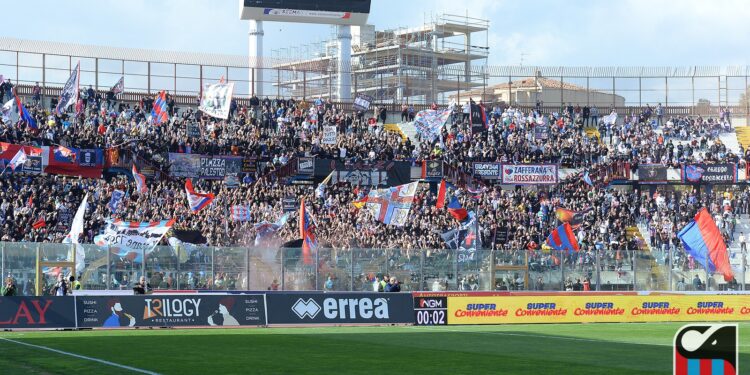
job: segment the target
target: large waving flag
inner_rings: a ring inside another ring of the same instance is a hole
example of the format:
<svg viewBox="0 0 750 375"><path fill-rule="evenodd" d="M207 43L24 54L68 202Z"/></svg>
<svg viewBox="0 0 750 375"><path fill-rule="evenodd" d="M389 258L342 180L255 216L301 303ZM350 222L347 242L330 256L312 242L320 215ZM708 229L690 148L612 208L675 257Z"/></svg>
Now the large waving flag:
<svg viewBox="0 0 750 375"><path fill-rule="evenodd" d="M575 211L559 207L555 210L555 214L558 220L563 223L569 223L574 230L578 228L583 224L585 215L593 210L592 208L588 208L582 211Z"/></svg>
<svg viewBox="0 0 750 375"><path fill-rule="evenodd" d="M317 250L318 242L314 232L315 226L311 216L307 211L304 196L301 200L299 226L300 224L300 235L302 239L302 246L303 262L306 264L313 264L312 256Z"/></svg>
<svg viewBox="0 0 750 375"><path fill-rule="evenodd" d="M139 173L134 163L132 166L132 174L136 184L136 189L138 193L143 194L147 193L148 189L147 185L146 184L146 178L143 174Z"/></svg>
<svg viewBox="0 0 750 375"><path fill-rule="evenodd" d="M731 281L733 277L733 273L729 261L726 245L720 232L714 221L706 208L702 208L695 216L694 219L678 232L678 236L683 244L687 253L691 255L711 272L719 271L724 277L725 281Z"/></svg>
<svg viewBox="0 0 750 375"><path fill-rule="evenodd" d="M448 120L451 114L451 108L440 110L431 110L433 109L419 111L415 116L414 125L418 134L425 140L432 142L441 134L441 130Z"/></svg>
<svg viewBox="0 0 750 375"><path fill-rule="evenodd" d="M276 222L272 223L265 221L255 224L254 228L256 231L255 245L258 246L264 238L269 236L281 229L287 222L290 214L286 213L277 220Z"/></svg>
<svg viewBox="0 0 750 375"><path fill-rule="evenodd" d="M88 204L88 194L85 195L73 219L69 234L63 239L62 243L73 244L75 249L70 251L68 255L68 261L73 257L73 251L75 251L75 264L76 272L81 272L85 267L85 253L82 246L79 243L79 236L84 232L84 217Z"/></svg>
<svg viewBox="0 0 750 375"><path fill-rule="evenodd" d="M15 100L19 113L19 118L27 123L28 126L33 129L38 129L37 123L35 119L31 116L17 95L15 95Z"/></svg>
<svg viewBox="0 0 750 375"><path fill-rule="evenodd" d="M151 113L153 124L161 124L167 122L168 118L166 95L166 91L162 91L157 94Z"/></svg>
<svg viewBox="0 0 750 375"><path fill-rule="evenodd" d="M451 200L447 207L449 214L453 217L460 222L462 222L468 217L468 213L466 209L462 207L458 199L454 196Z"/></svg>
<svg viewBox="0 0 750 375"><path fill-rule="evenodd" d="M410 209L418 186L418 182L414 182L407 184L401 185L384 189L374 189L370 191L367 201L367 207L372 213L376 220L388 225L403 226L408 218Z"/></svg>
<svg viewBox="0 0 750 375"><path fill-rule="evenodd" d="M147 222L125 221L117 219L106 219L105 227L101 235L95 236L94 243L101 247L107 247L112 254L138 262L143 262L143 255L151 252L175 223L175 219Z"/></svg>
<svg viewBox="0 0 750 375"><path fill-rule="evenodd" d="M192 213L196 213L211 204L215 197L213 193L208 193L196 192L193 187L191 179L187 179L185 185L186 194L190 208Z"/></svg>
<svg viewBox="0 0 750 375"><path fill-rule="evenodd" d="M547 239L547 244L552 248L558 250L566 250L572 253L574 251L579 251L579 245L571 227L570 223L564 223L551 232Z"/></svg>
<svg viewBox="0 0 750 375"><path fill-rule="evenodd" d="M60 95L57 106L54 113L61 114L66 111L69 106L77 103L79 98L79 89L80 67L80 61L71 72L70 76L63 88Z"/></svg>

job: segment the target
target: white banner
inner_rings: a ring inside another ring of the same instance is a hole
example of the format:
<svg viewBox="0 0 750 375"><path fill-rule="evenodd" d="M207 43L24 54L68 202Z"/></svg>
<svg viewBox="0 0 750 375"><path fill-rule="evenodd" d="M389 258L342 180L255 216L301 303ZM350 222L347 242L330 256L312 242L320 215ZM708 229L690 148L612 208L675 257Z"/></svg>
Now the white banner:
<svg viewBox="0 0 750 375"><path fill-rule="evenodd" d="M324 144L330 145L334 145L336 144L337 132L337 128L334 126L324 126L323 129L323 137L321 143Z"/></svg>
<svg viewBox="0 0 750 375"><path fill-rule="evenodd" d="M151 251L158 243L164 235L172 226L175 220L166 220L154 222L135 222L107 219L103 234L99 235L94 238L94 242L99 246L109 246L113 254L123 257L131 253L140 254Z"/></svg>
<svg viewBox="0 0 750 375"><path fill-rule="evenodd" d="M216 118L227 119L229 115L230 104L232 99L233 87L233 83L216 83L218 84L206 85L204 88L199 109L205 113Z"/></svg>
<svg viewBox="0 0 750 375"><path fill-rule="evenodd" d="M502 174L501 184L526 185L554 184L558 183L558 166L551 164L543 164L533 165L525 164L518 165L502 164Z"/></svg>

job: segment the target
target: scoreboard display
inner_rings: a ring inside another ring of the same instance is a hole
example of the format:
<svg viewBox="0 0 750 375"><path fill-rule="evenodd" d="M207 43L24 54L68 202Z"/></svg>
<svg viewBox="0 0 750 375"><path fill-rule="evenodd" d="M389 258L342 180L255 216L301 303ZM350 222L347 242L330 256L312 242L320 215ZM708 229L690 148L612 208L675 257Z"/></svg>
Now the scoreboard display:
<svg viewBox="0 0 750 375"><path fill-rule="evenodd" d="M415 322L416 325L424 326L439 325L447 325L447 297L415 297L414 300Z"/></svg>
<svg viewBox="0 0 750 375"><path fill-rule="evenodd" d="M303 0L240 0L240 18L267 21L348 25L362 25L366 23L370 10L371 0L319 0L315 1Z"/></svg>

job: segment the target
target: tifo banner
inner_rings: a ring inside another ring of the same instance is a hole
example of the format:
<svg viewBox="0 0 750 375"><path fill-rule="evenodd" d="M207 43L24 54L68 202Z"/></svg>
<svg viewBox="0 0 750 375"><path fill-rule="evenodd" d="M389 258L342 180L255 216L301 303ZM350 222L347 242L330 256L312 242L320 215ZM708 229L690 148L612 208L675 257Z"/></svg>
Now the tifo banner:
<svg viewBox="0 0 750 375"><path fill-rule="evenodd" d="M49 329L50 328L76 328L75 309L73 298L67 297L22 297L0 297L0 329L29 328Z"/></svg>
<svg viewBox="0 0 750 375"><path fill-rule="evenodd" d="M323 129L323 135L321 143L324 144L331 145L336 145L337 130L336 126L324 126Z"/></svg>
<svg viewBox="0 0 750 375"><path fill-rule="evenodd" d="M210 116L223 119L227 119L229 115L230 104L232 99L233 83L218 83L216 84L206 85L203 90L199 109Z"/></svg>
<svg viewBox="0 0 750 375"><path fill-rule="evenodd" d="M268 324L337 324L354 323L377 324L410 323L414 322L414 317L411 294L405 293L332 293L313 292L309 293L266 293L268 312Z"/></svg>
<svg viewBox="0 0 750 375"><path fill-rule="evenodd" d="M429 110L423 110L418 112L415 116L414 125L419 135L425 140L432 142L440 135L441 128L444 126L451 114L451 109L433 110Z"/></svg>
<svg viewBox="0 0 750 375"><path fill-rule="evenodd" d="M169 171L171 176L176 177L210 179L222 179L228 175L236 175L242 172L243 168L243 158L238 156L216 156L195 154L169 153L170 166Z"/></svg>
<svg viewBox="0 0 750 375"><path fill-rule="evenodd" d="M529 184L534 185L545 184L558 184L558 166L551 164L527 165L519 165L503 164L502 169L502 173L501 184L508 184L518 185Z"/></svg>
<svg viewBox="0 0 750 375"><path fill-rule="evenodd" d="M448 297L448 324L497 324L520 323L626 322L702 321L750 321L750 295L652 295L636 296L575 294L571 295L486 296L474 296Z"/></svg>
<svg viewBox="0 0 750 375"><path fill-rule="evenodd" d="M358 94L354 101L353 105L353 109L357 111L366 111L370 108L369 107L373 100L373 97L370 96L365 94L359 93Z"/></svg>
<svg viewBox="0 0 750 375"><path fill-rule="evenodd" d="M107 328L120 327L165 326L171 327L178 326L254 326L266 324L264 296L259 294L209 295L201 294L191 295L151 295L129 296L76 296L78 327L103 327Z"/></svg>
<svg viewBox="0 0 750 375"><path fill-rule="evenodd" d="M128 221L107 219L103 234L95 236L94 241L100 247L109 246L113 254L124 257L130 254L135 254L135 258L153 249L155 245L159 242L166 232L171 228L175 221L174 219L151 222L134 222Z"/></svg>
<svg viewBox="0 0 750 375"><path fill-rule="evenodd" d="M647 184L667 183L668 180L667 175L667 168L665 165L657 164L643 164L638 166L638 178L640 183Z"/></svg>
<svg viewBox="0 0 750 375"><path fill-rule="evenodd" d="M485 180L495 180L499 179L502 167L501 163L489 163L475 162L473 165L474 176L478 177Z"/></svg>
<svg viewBox="0 0 750 375"><path fill-rule="evenodd" d="M695 164L688 164L683 167L682 172L682 181L688 183L737 183L737 165L733 163L723 163L713 164L697 163Z"/></svg>

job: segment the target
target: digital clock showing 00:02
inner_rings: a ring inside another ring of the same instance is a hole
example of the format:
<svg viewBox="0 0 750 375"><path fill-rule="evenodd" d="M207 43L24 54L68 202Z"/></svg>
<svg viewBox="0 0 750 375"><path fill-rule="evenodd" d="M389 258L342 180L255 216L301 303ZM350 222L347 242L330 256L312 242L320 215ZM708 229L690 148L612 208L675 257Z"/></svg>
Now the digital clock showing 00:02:
<svg viewBox="0 0 750 375"><path fill-rule="evenodd" d="M447 325L447 297L414 297L415 323L417 325Z"/></svg>

